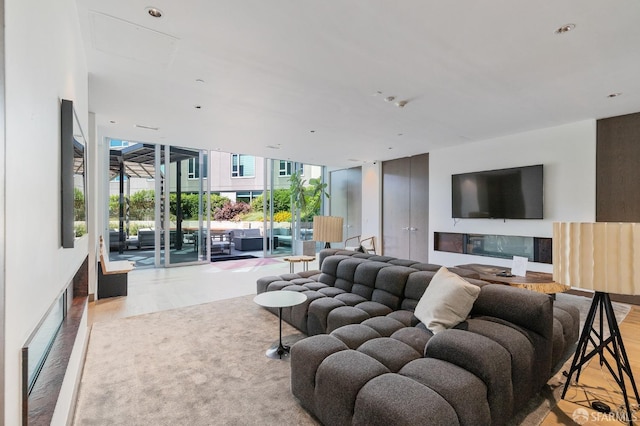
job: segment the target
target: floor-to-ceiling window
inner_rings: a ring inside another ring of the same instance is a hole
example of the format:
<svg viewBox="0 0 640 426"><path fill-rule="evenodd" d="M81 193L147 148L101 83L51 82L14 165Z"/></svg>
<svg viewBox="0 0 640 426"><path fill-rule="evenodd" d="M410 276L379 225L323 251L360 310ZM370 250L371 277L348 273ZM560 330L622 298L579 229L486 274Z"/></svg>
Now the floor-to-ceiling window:
<svg viewBox="0 0 640 426"><path fill-rule="evenodd" d="M110 253L112 258L125 259L135 262L137 267L154 266L158 267L205 262L209 260L208 253L209 241L208 237L210 205L208 175L208 151L152 144L131 143L127 141L111 140L109 154L110 162L109 237Z"/></svg>
<svg viewBox="0 0 640 426"><path fill-rule="evenodd" d="M316 243L312 242L313 238L313 217L321 213L324 200L324 192L316 189L324 184L324 168L292 161L274 159L267 161L268 166L265 175L265 228L271 230L268 234L270 239L269 247L275 247L266 254L273 255L302 254L305 246L315 252Z"/></svg>
<svg viewBox="0 0 640 426"><path fill-rule="evenodd" d="M207 231L209 227L209 203L208 158L207 151L187 149L171 146L169 155L170 166L167 171L168 179L168 215L163 216L164 222L163 228L169 230L171 242L168 255L164 257L166 266L207 261L207 248L209 240Z"/></svg>
<svg viewBox="0 0 640 426"><path fill-rule="evenodd" d="M112 173L111 192L111 228L114 235L112 249L120 259L132 260L139 266L152 266L161 267L248 257L302 254L304 245L314 251L313 234L313 217L323 211L324 191L317 191L324 183L324 167L277 159L267 159L244 154L197 150L168 145L138 144L121 141L112 141L112 164L119 165ZM246 238L238 245L234 239L239 237Z"/></svg>

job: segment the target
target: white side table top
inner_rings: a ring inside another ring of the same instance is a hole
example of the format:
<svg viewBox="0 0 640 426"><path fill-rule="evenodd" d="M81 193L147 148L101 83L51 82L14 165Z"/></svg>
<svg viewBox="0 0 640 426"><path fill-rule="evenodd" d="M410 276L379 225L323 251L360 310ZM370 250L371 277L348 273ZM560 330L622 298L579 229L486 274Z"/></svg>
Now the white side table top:
<svg viewBox="0 0 640 426"><path fill-rule="evenodd" d="M259 305L265 307L274 307L272 308L289 307L294 306L302 303L307 300L307 296L305 294L293 291L281 290L269 291L259 294L254 298L254 302Z"/></svg>

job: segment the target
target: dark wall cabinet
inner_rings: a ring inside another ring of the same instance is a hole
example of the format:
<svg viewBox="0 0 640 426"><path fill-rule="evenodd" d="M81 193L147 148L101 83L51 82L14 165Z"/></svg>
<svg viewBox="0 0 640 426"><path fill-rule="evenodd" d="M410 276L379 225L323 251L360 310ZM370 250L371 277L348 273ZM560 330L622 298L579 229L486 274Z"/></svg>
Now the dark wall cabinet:
<svg viewBox="0 0 640 426"><path fill-rule="evenodd" d="M383 220L382 251L384 255L427 262L428 258L429 224L429 154L424 154L416 156L403 158L384 162L382 166L383 204Z"/></svg>
<svg viewBox="0 0 640 426"><path fill-rule="evenodd" d="M596 222L640 222L640 113L597 120L596 183Z"/></svg>

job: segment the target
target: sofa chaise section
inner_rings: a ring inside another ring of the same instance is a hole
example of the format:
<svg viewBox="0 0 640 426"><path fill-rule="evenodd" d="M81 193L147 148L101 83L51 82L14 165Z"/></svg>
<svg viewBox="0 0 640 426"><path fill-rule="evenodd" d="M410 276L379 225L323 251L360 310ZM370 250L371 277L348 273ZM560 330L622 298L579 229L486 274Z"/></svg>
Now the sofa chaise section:
<svg viewBox="0 0 640 426"><path fill-rule="evenodd" d="M341 327L326 335L318 335L303 340L294 345L291 352L292 392L306 409L312 412L325 424L461 424L474 425L505 424L544 384L550 375L553 307L549 297L496 284L483 285L470 319L456 328L433 334L414 318L396 314L368 319L361 323ZM526 307L513 313L511 302Z"/></svg>

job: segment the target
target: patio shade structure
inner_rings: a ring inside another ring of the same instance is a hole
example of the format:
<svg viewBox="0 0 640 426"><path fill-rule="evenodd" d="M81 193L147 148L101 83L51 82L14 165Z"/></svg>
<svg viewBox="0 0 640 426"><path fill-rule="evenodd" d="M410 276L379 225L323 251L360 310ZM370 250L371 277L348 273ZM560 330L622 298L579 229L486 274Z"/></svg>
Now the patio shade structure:
<svg viewBox="0 0 640 426"><path fill-rule="evenodd" d="M156 146L152 144L145 144L141 143L126 147L120 150L111 149L109 159L109 168L110 180L119 175L119 225L118 250L121 255L124 251L126 235L124 227L125 195L124 185L125 177L132 178L132 177L154 179L155 177L155 155ZM181 161L187 160L198 155L197 151L174 147L170 147L170 163L176 163L178 174L180 170ZM176 232L176 245L179 250L182 243L182 219L180 210L181 202L181 192L180 179L177 179L176 193L178 213L178 220ZM163 153L165 148L163 145L161 149Z"/></svg>

